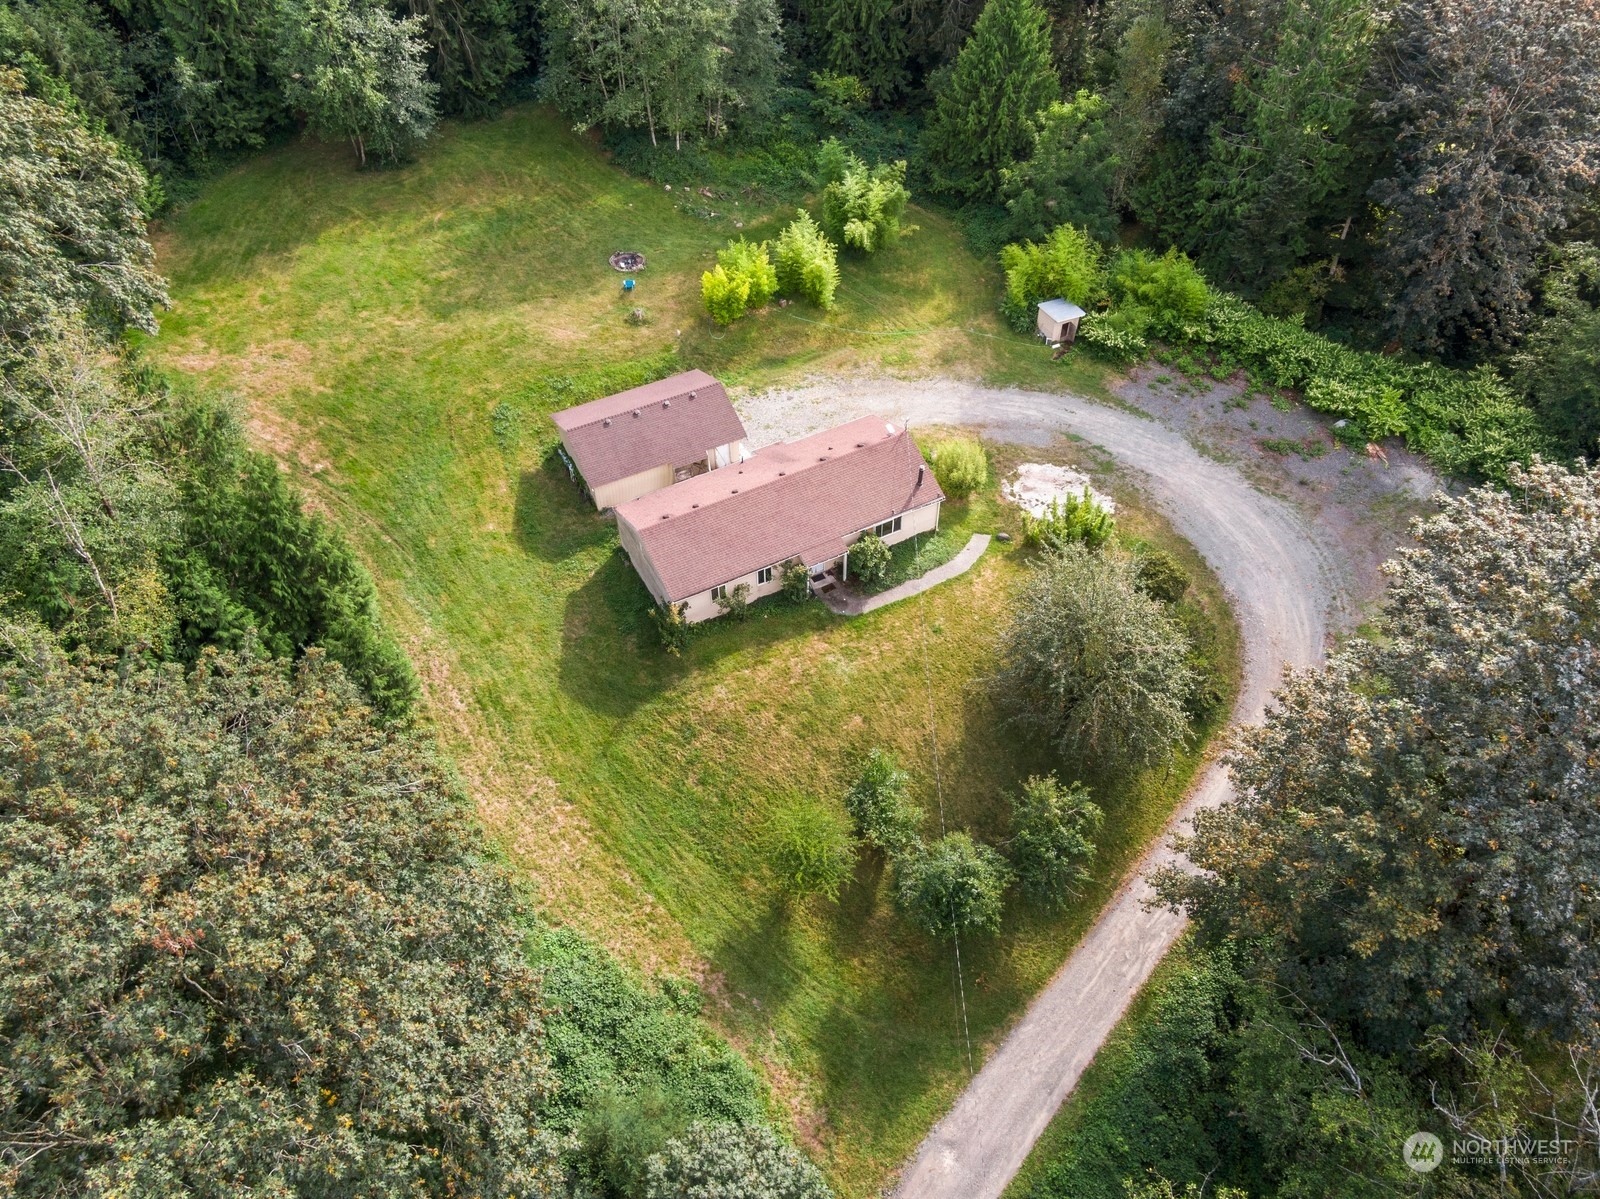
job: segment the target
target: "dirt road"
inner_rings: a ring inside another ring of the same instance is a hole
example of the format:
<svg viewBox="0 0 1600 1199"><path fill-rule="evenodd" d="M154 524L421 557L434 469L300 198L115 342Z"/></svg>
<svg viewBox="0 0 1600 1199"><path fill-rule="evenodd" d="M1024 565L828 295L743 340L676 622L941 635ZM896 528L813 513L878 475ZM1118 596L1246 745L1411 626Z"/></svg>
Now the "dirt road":
<svg viewBox="0 0 1600 1199"><path fill-rule="evenodd" d="M738 402L756 446L872 413L900 423L976 427L998 442L1044 446L1067 434L1097 446L1137 480L1150 499L1207 560L1230 594L1246 645L1243 677L1234 720L1258 721L1285 666L1308 666L1321 660L1331 632L1351 623L1374 575L1374 560L1392 547L1391 528L1372 528L1352 539L1348 508L1364 489L1417 504L1431 486L1425 474L1405 463L1406 477L1337 450L1340 488L1357 490L1334 507L1267 494L1273 461L1229 462L1198 452L1194 424L1163 413L1160 419L1072 397L983 387L947 380L873 380L831 383L747 396ZM897 1192L903 1199L996 1199L1185 924L1180 915L1145 909L1144 870L1171 855L1164 836L1134 871L1082 942L928 1137L904 1171ZM1220 804L1232 794L1227 774L1215 764L1204 773L1169 833L1202 807ZM1225 419L1243 407L1222 405Z"/></svg>

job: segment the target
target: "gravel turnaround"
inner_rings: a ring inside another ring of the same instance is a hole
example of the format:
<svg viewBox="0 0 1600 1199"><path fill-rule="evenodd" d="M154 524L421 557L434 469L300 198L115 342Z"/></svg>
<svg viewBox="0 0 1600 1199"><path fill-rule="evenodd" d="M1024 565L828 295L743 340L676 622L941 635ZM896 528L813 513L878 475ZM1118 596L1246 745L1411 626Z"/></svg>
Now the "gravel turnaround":
<svg viewBox="0 0 1600 1199"><path fill-rule="evenodd" d="M1258 722L1286 666L1305 667L1320 663L1332 632L1353 625L1359 602L1341 539L1320 526L1315 512L1272 495L1250 482L1236 465L1201 454L1181 431L1145 414L1071 396L994 388L946 380L871 379L820 383L744 396L737 402L754 446L785 439L872 413L898 424L974 427L996 442L1047 447L1066 434L1104 450L1208 562L1228 592L1243 638L1243 677L1233 716L1236 722ZM1134 869L1085 937L903 1169L897 1192L904 1199L997 1199L1151 973L1185 927L1183 916L1147 906L1146 870L1173 857L1168 842L1196 810L1228 801L1233 791L1225 769L1215 762L1205 770L1167 831Z"/></svg>

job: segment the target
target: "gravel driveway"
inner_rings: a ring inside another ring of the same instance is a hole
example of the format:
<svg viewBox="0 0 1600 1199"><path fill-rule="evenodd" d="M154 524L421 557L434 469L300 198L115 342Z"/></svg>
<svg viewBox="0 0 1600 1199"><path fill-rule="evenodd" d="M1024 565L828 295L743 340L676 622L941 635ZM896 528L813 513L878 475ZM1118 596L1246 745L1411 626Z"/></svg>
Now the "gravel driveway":
<svg viewBox="0 0 1600 1199"><path fill-rule="evenodd" d="M1417 510L1434 484L1423 468L1400 452L1397 466L1326 448L1313 459L1262 452L1252 444L1264 420L1270 436L1327 437L1319 417L1244 403L1226 386L1173 396L1151 371L1125 385L1121 395L1137 412L1070 396L991 388L950 380L847 379L743 396L736 402L756 446L871 414L899 423L965 425L998 442L1048 447L1067 434L1099 447L1201 553L1227 589L1243 634L1245 660L1234 720L1257 721L1285 667L1319 663L1332 635L1353 625L1377 589L1377 563L1391 551L1407 515ZM1151 973L1184 928L1182 916L1145 908L1144 870L1170 857L1164 836L1133 872L1073 954L992 1055L903 1172L897 1193L907 1199L996 1199ZM1220 765L1207 768L1168 831L1186 822L1195 810L1228 800L1232 786ZM1091 454L1080 465L1094 473Z"/></svg>

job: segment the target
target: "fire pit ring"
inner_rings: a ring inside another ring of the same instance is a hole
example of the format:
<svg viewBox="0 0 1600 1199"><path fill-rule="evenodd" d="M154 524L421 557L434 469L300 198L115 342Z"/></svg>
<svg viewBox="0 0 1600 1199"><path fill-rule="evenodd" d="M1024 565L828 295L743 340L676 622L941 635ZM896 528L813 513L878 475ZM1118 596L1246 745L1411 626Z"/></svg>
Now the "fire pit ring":
<svg viewBox="0 0 1600 1199"><path fill-rule="evenodd" d="M646 264L644 253L633 251L620 251L610 255L609 262L612 268L620 272L629 273L644 269Z"/></svg>

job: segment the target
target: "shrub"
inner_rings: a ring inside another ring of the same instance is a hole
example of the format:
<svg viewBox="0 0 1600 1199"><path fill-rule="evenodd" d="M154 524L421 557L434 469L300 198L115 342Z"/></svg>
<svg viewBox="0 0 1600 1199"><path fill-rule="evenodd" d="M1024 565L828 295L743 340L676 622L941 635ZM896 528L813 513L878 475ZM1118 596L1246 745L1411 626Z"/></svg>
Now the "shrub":
<svg viewBox="0 0 1600 1199"><path fill-rule="evenodd" d="M1011 801L1012 861L1020 884L1029 895L1044 906L1059 909L1078 895L1080 887L1092 877L1089 867L1097 851L1093 839L1103 823L1103 813L1090 799L1089 790L1080 783L1064 786L1052 775L1030 777Z"/></svg>
<svg viewBox="0 0 1600 1199"><path fill-rule="evenodd" d="M1000 924L1004 892L1009 881L1009 871L1002 857L993 849L975 841L965 832L954 832L898 861L897 903L928 934L942 938L970 931L997 932Z"/></svg>
<svg viewBox="0 0 1600 1199"><path fill-rule="evenodd" d="M770 302L777 290L777 278L770 259L769 248L766 242L752 243L741 237L717 253L718 265L732 277L744 279L748 284L748 308L761 308Z"/></svg>
<svg viewBox="0 0 1600 1199"><path fill-rule="evenodd" d="M749 306L750 284L747 278L728 271L720 262L714 269L702 274L702 300L707 312L717 324L727 326L744 316Z"/></svg>
<svg viewBox="0 0 1600 1199"><path fill-rule="evenodd" d="M882 579L888 570L892 559L892 552L880 537L873 533L867 533L857 540L847 551L846 570L862 583L870 585Z"/></svg>
<svg viewBox="0 0 1600 1199"><path fill-rule="evenodd" d="M775 269L779 290L787 294L803 298L823 309L832 309L839 280L835 246L807 213L800 211L796 219L783 230L776 242Z"/></svg>
<svg viewBox="0 0 1600 1199"><path fill-rule="evenodd" d="M1129 314L1117 312L1107 313L1090 312L1080 320L1076 343L1085 345L1091 353L1109 362L1124 364L1143 359L1149 353L1149 343L1144 334L1144 321L1129 319Z"/></svg>
<svg viewBox="0 0 1600 1199"><path fill-rule="evenodd" d="M830 237L867 255L898 239L903 233L901 222L911 194L905 185L906 163L901 161L879 165L869 169L861 159L843 148L837 139L828 139L819 153L819 170L827 181L822 196L822 225Z"/></svg>
<svg viewBox="0 0 1600 1199"><path fill-rule="evenodd" d="M1013 243L1001 249L1000 260L1005 276L1005 299L1003 308L1008 321L1020 332L1031 332L1035 326L1035 310L1038 303L1053 298L1064 298L1085 308L1103 291L1104 275L1101 248L1087 233L1071 225L1060 225L1042 242Z"/></svg>
<svg viewBox="0 0 1600 1199"><path fill-rule="evenodd" d="M988 465L986 453L978 441L968 438L952 438L938 442L932 447L928 456L935 476L946 496L952 499L964 499L984 486L988 479Z"/></svg>
<svg viewBox="0 0 1600 1199"><path fill-rule="evenodd" d="M1152 547L1141 552L1136 561L1136 582L1142 592L1166 604L1176 604L1182 601L1191 584L1190 575L1171 553L1163 549Z"/></svg>
<svg viewBox="0 0 1600 1199"><path fill-rule="evenodd" d="M1210 293L1203 275L1185 255L1174 248L1159 258L1140 249L1124 251L1113 262L1110 273L1112 285L1122 305L1139 307L1149 313L1151 329L1161 337L1183 337L1188 329L1199 324L1206 312Z"/></svg>
<svg viewBox="0 0 1600 1199"><path fill-rule="evenodd" d="M1185 702L1194 684L1186 636L1164 607L1139 590L1134 562L1117 553L1094 553L1075 541L1047 555L1024 585L1009 626L1001 636L1000 667L993 680L995 696L1023 727L1049 737L1063 751L1104 768L1147 764L1166 754L1186 733L1188 718Z"/></svg>
<svg viewBox="0 0 1600 1199"><path fill-rule="evenodd" d="M1049 508L1044 514L1023 513L1024 542L1057 551L1068 544L1082 544L1091 549L1099 549L1109 539L1114 527L1114 518L1092 496L1070 493L1052 501Z"/></svg>
<svg viewBox="0 0 1600 1199"><path fill-rule="evenodd" d="M759 1118L763 1109L762 1084L740 1054L713 1033L701 1017L704 996L691 984L666 978L651 987L604 950L570 928L540 928L528 958L542 980L545 1044L559 1083L540 1111L552 1131L563 1134L582 1130L585 1116L612 1096L619 1120L681 1114L684 1123L695 1119L744 1122ZM629 1115L619 1102L627 1096L642 1110Z"/></svg>
<svg viewBox="0 0 1600 1199"><path fill-rule="evenodd" d="M740 583L716 597L715 603L722 613L740 621L747 619L751 586L746 583Z"/></svg>
<svg viewBox="0 0 1600 1199"><path fill-rule="evenodd" d="M867 107L871 100L871 92L860 79L853 75L823 71L810 76L814 94L812 109L824 123L836 127L847 125L854 115Z"/></svg>
<svg viewBox="0 0 1600 1199"><path fill-rule="evenodd" d="M649 1085L632 1094L609 1088L598 1095L586 1109L578 1128L580 1170L591 1182L598 1183L604 1194L627 1196L640 1194L646 1182L646 1159L663 1149L669 1140L685 1131L689 1121L676 1098L658 1085Z"/></svg>
<svg viewBox="0 0 1600 1199"><path fill-rule="evenodd" d="M901 854L918 840L924 817L924 812L905 795L909 776L900 770L892 757L880 749L875 748L869 751L855 780L845 798L845 806L852 819L857 837L892 856Z"/></svg>
<svg viewBox="0 0 1600 1199"><path fill-rule="evenodd" d="M670 656L679 656L688 643L691 626L686 618L687 604L658 604L649 611L660 635L663 647Z"/></svg>
<svg viewBox="0 0 1600 1199"><path fill-rule="evenodd" d="M818 803L803 803L782 810L774 818L769 830L770 846L769 859L781 888L796 899L819 894L832 903L853 869L856 849L847 823L843 815Z"/></svg>
<svg viewBox="0 0 1600 1199"><path fill-rule="evenodd" d="M646 1163L647 1183L643 1199L832 1199L832 1193L817 1168L764 1124L708 1124L696 1122L683 1136L670 1140L661 1152L650 1157Z"/></svg>
<svg viewBox="0 0 1600 1199"><path fill-rule="evenodd" d="M793 559L782 567L780 578L781 584L781 593L789 602L798 604L805 602L810 596L810 572L806 564L798 559Z"/></svg>

